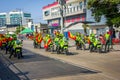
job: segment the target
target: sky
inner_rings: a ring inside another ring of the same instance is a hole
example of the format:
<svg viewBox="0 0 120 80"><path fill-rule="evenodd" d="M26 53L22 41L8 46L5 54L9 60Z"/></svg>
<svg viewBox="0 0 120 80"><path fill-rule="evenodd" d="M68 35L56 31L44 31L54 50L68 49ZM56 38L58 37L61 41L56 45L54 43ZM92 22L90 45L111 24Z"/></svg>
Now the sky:
<svg viewBox="0 0 120 80"><path fill-rule="evenodd" d="M0 12L8 12L12 11L16 9L20 9L25 12L31 13L33 20L35 23L41 22L45 23L45 21L43 21L42 17L43 19L42 14L42 7L49 4L54 2L56 0L1 0L0 3Z"/></svg>

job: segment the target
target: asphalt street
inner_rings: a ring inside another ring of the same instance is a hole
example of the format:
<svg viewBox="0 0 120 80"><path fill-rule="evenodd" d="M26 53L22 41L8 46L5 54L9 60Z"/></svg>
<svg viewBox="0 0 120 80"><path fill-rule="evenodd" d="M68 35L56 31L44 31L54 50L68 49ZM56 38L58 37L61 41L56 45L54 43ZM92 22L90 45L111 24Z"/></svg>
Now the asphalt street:
<svg viewBox="0 0 120 80"><path fill-rule="evenodd" d="M4 74L5 75L0 75L1 80L35 80L33 79L37 80L52 78L56 77L65 76L70 76L79 74L84 75L91 74L95 74L99 72L91 70L76 66L69 64L63 61L57 60L52 58L46 57L42 55L38 54L36 54L36 52L43 53L45 53L39 49L35 49L32 51L25 49L23 49L23 52L24 58L18 60L18 59L13 57L10 59L8 58L9 54L5 54L5 52L4 51L0 51L1 55L1 60L2 58L1 62L2 60L0 67L1 71L0 69L0 74ZM24 46L29 47L31 47L32 50L33 48L31 44L33 44L31 43L27 45ZM6 75L8 75L8 78L6 78ZM3 64L4 62L5 66ZM9 77L12 76L14 77Z"/></svg>
<svg viewBox="0 0 120 80"><path fill-rule="evenodd" d="M0 57L0 80L20 80L20 78L11 70L5 65L1 59Z"/></svg>
<svg viewBox="0 0 120 80"><path fill-rule="evenodd" d="M100 54L95 52L91 53L90 54L89 50L76 50L75 46L74 45L74 41L72 40L69 41L69 45L70 45L69 49L70 55L58 54L60 55L51 52L47 52L43 49L34 49L32 45L32 41L28 40L25 40L24 43L24 48L28 50L32 51L38 54L52 58L53 58L60 61L74 65L87 69L97 72L97 75L96 73L94 74L89 74L83 75L79 74L73 75L60 76L54 77L47 79L44 80L120 80L120 75L119 77L120 73L120 45L114 45L113 49L111 49L109 53L102 53Z"/></svg>

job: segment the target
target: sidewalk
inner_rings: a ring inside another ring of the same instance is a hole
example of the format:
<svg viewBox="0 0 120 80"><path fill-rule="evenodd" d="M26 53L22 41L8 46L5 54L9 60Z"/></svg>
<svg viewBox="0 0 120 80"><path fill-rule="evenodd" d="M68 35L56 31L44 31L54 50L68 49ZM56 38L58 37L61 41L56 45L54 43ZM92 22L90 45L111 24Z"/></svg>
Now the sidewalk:
<svg viewBox="0 0 120 80"><path fill-rule="evenodd" d="M2 63L5 61L2 61L2 58L0 53L0 80L20 80L20 79L12 70L11 71L7 65L4 64L6 63Z"/></svg>
<svg viewBox="0 0 120 80"><path fill-rule="evenodd" d="M28 50L34 51L38 54L39 54L49 57L59 60L63 62L67 63L81 67L89 69L89 70L98 71L98 73L96 74L82 75L68 76L59 77L48 79L44 79L47 80L68 80L66 79L71 80L120 80L119 71L120 73L120 53L119 55L120 51L119 52L120 48L120 45L117 45L113 47L117 50L112 51L109 53L105 53L101 54L97 53L91 53L88 51L79 50L75 50L74 43L73 41L69 42L72 44L69 46L74 46L69 48L69 51L75 55L68 55L68 56L61 54L57 55L59 54L49 52L45 52L45 50L43 49L39 49L29 48L34 46L32 46L32 41L24 41L24 45L30 46L28 47L26 47L24 46L25 49L30 49Z"/></svg>

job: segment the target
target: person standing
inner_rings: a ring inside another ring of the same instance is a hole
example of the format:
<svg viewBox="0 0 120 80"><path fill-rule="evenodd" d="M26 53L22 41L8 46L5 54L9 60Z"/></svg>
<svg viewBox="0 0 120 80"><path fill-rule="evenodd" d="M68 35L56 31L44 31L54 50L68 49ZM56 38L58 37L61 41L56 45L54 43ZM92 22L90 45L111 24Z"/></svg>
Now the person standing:
<svg viewBox="0 0 120 80"><path fill-rule="evenodd" d="M119 32L119 40L120 38L120 30Z"/></svg>
<svg viewBox="0 0 120 80"><path fill-rule="evenodd" d="M110 40L110 35L108 31L105 35L106 42L105 45L105 52L109 52Z"/></svg>

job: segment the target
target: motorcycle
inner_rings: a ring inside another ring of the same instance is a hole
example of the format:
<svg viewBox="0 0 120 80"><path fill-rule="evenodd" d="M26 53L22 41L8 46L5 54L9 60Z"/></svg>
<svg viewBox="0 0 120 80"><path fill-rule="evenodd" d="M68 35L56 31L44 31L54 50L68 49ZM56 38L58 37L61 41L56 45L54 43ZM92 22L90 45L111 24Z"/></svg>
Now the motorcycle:
<svg viewBox="0 0 120 80"><path fill-rule="evenodd" d="M2 45L1 49L5 50L3 49L5 49L7 44L6 43L2 43Z"/></svg>
<svg viewBox="0 0 120 80"><path fill-rule="evenodd" d="M96 52L101 53L102 51L102 46L100 42L99 41L96 45L92 44L90 46L90 52Z"/></svg>
<svg viewBox="0 0 120 80"><path fill-rule="evenodd" d="M100 43L97 44L97 49L96 49L98 53L101 53L102 51L102 44Z"/></svg>
<svg viewBox="0 0 120 80"><path fill-rule="evenodd" d="M37 43L35 40L33 43L34 48L41 48L41 43Z"/></svg>
<svg viewBox="0 0 120 80"><path fill-rule="evenodd" d="M76 50L78 50L82 48L80 41L75 41L76 46Z"/></svg>
<svg viewBox="0 0 120 80"><path fill-rule="evenodd" d="M69 51L68 50L68 43L69 42L65 41L63 46L62 47L59 45L58 45L56 50L58 54L61 53L63 53L67 55Z"/></svg>
<svg viewBox="0 0 120 80"><path fill-rule="evenodd" d="M76 50L77 50L81 49L82 51L82 49L85 50L86 50L85 44L82 40L80 41L75 41L76 43Z"/></svg>
<svg viewBox="0 0 120 80"><path fill-rule="evenodd" d="M22 57L23 57L22 54L22 47L19 45L17 45L15 49L15 54L13 55L19 59Z"/></svg>
<svg viewBox="0 0 120 80"><path fill-rule="evenodd" d="M47 46L49 47L45 49L47 50L45 51L54 52L54 44L52 43L51 43Z"/></svg>

